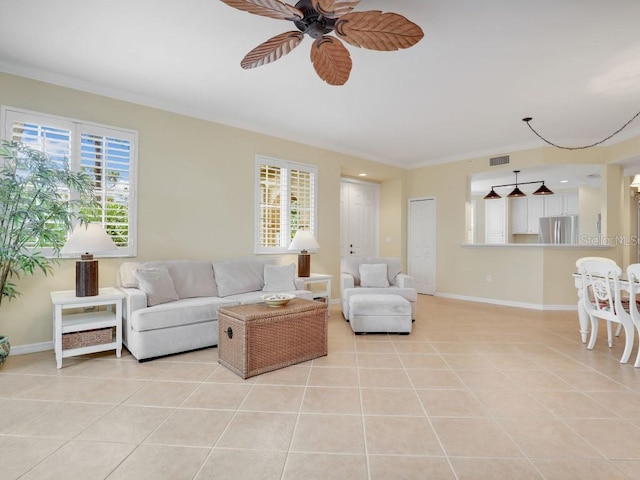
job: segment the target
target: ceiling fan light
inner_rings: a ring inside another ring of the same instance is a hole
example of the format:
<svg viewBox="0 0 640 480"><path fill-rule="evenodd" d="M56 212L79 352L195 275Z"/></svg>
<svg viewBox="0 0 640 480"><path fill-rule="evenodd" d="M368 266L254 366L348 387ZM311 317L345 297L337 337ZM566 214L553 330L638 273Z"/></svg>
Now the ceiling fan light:
<svg viewBox="0 0 640 480"><path fill-rule="evenodd" d="M509 198L522 197L527 195L524 193L516 186L512 192L507 196Z"/></svg>
<svg viewBox="0 0 640 480"><path fill-rule="evenodd" d="M545 186L544 181L541 186L534 192L533 191L533 195L550 195L554 193L554 192L549 189L549 188Z"/></svg>
<svg viewBox="0 0 640 480"><path fill-rule="evenodd" d="M487 200L490 199L494 199L503 198L492 188L490 192L483 198Z"/></svg>

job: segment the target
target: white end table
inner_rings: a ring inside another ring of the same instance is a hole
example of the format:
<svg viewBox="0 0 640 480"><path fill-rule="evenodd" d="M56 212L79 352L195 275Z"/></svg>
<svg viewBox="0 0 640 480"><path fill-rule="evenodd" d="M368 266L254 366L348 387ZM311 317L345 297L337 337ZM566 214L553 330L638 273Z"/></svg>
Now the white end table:
<svg viewBox="0 0 640 480"><path fill-rule="evenodd" d="M296 288L301 289L305 289L308 284L324 284L324 289L320 290L313 290L314 299L324 298L327 303L327 307L330 304L332 288L332 275L327 274L311 273L309 277L296 277L295 280Z"/></svg>
<svg viewBox="0 0 640 480"><path fill-rule="evenodd" d="M118 289L113 287L99 288L99 294L95 296L77 297L74 290L64 291L56 291L49 293L54 307L53 316L53 338L55 355L58 369L62 368L62 359L68 357L87 354L115 349L117 358L121 356L122 344L122 301L125 295ZM62 334L115 327L115 335L112 342L62 350ZM74 309L82 310L91 307L99 307L104 305L107 310L85 311L79 313L65 312L65 310Z"/></svg>

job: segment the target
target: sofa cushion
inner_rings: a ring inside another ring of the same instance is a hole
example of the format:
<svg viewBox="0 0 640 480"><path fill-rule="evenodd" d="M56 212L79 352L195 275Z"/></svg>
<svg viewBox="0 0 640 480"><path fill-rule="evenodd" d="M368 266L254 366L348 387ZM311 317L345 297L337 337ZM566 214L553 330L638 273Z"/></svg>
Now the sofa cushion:
<svg viewBox="0 0 640 480"><path fill-rule="evenodd" d="M260 257L255 258L251 258L216 262L213 266L215 279L217 286L219 297L225 297L231 295L257 291L262 291L264 284L264 268L265 264L276 264L277 258Z"/></svg>
<svg viewBox="0 0 640 480"><path fill-rule="evenodd" d="M212 262L208 261L184 260L173 260L169 261L155 261L146 263L145 266L156 266L163 265L167 267L172 279L179 298L210 297L218 296L218 293L214 278Z"/></svg>
<svg viewBox="0 0 640 480"><path fill-rule="evenodd" d="M167 267L163 265L144 268L134 270L134 274L138 281L139 287L147 296L147 305L151 306L174 301L179 299Z"/></svg>
<svg viewBox="0 0 640 480"><path fill-rule="evenodd" d="M296 290L295 281L295 274L296 268L295 264L292 263L287 265L274 265L266 264L264 267L264 284L263 291L268 292L287 292Z"/></svg>
<svg viewBox="0 0 640 480"><path fill-rule="evenodd" d="M362 287L375 287L380 288L389 287L389 282L387 276L387 263L381 263L379 264L361 264L359 267L360 281Z"/></svg>
<svg viewBox="0 0 640 480"><path fill-rule="evenodd" d="M197 297L199 298L181 299L171 302L150 307L133 312L130 325L133 330L140 332L181 326L185 325L217 320L220 306L237 304L233 302L226 301L217 297Z"/></svg>

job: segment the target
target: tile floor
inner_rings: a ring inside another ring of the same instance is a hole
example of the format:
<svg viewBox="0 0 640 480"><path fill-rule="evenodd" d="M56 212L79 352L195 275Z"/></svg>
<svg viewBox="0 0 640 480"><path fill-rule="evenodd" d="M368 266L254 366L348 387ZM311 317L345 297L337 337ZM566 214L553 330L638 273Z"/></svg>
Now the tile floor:
<svg viewBox="0 0 640 480"><path fill-rule="evenodd" d="M63 369L57 370L52 352L10 357L0 373L0 477L4 479L157 479L419 479L498 480L637 479L640 475L640 369L618 363L621 339L609 350L603 336L593 352L580 343L576 312L540 312L420 296L414 332L409 336L385 335L354 336L335 305L329 320L329 356L243 381L217 362L217 349L208 349L138 364L129 354L118 360L111 353L65 360Z"/></svg>

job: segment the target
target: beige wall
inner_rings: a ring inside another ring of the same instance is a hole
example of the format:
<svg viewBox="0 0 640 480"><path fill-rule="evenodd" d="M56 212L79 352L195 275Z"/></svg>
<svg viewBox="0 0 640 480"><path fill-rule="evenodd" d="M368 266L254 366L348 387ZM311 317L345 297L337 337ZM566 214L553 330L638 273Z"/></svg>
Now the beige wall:
<svg viewBox="0 0 640 480"><path fill-rule="evenodd" d="M406 236L404 233L406 230L406 199L404 195L404 183L403 178L396 178L381 182L380 201L380 240L379 253L382 257L401 256L404 263L406 254Z"/></svg>
<svg viewBox="0 0 640 480"><path fill-rule="evenodd" d="M254 195L254 163L256 153L319 166L318 240L322 248L312 258L313 271L339 276L340 236L340 178L346 170L368 171L371 178L381 183L381 196L387 201L381 220L381 238L392 237L392 243L380 242L388 255L399 256L403 254L404 237L402 180L406 170L301 144L189 117L0 73L0 104L41 112L136 130L139 134L138 203L138 259L229 259L253 255ZM74 288L74 260L62 260L49 278L38 275L21 280L18 284L23 296L2 306L0 310L0 332L9 336L14 346L51 342L52 337L50 291ZM100 286L114 285L115 269L124 259L102 259L100 263ZM339 282L335 281L332 296L337 299ZM285 260L295 261L295 255L290 255Z"/></svg>

